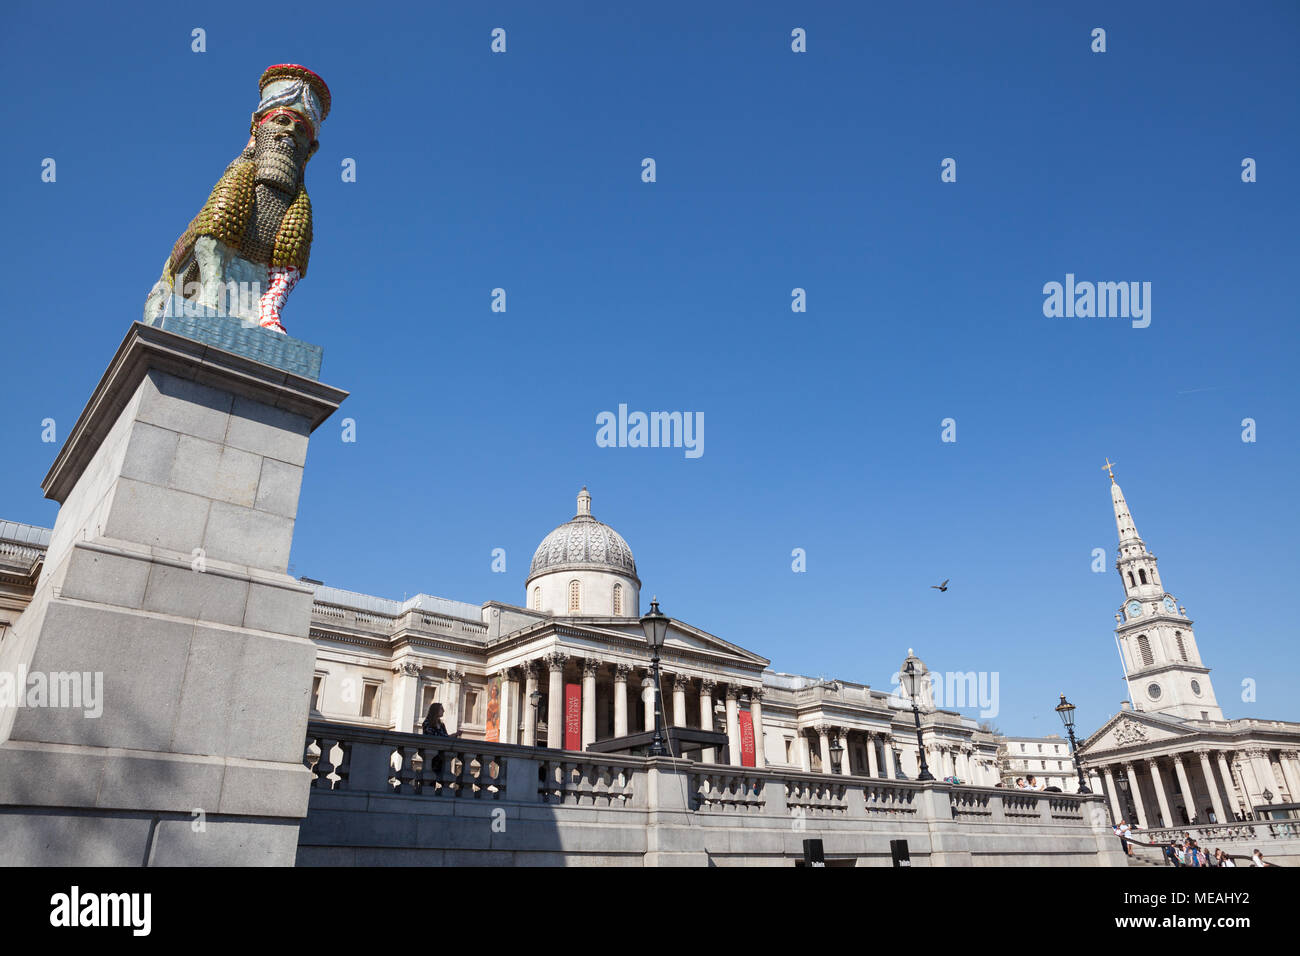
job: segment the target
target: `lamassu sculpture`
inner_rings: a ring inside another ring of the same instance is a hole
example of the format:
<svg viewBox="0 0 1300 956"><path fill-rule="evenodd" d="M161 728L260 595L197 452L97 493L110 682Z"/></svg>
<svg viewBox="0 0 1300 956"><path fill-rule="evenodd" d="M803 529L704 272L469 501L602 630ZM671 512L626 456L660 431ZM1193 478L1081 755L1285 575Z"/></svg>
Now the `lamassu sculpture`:
<svg viewBox="0 0 1300 956"><path fill-rule="evenodd" d="M306 272L312 243L312 212L304 181L305 165L319 147L318 132L330 109L330 91L318 74L294 63L269 66L259 80L260 103L251 118L249 143L224 172L200 211L174 245L161 276L146 300L144 321L150 322L177 304L175 296L284 334L280 313L290 292Z"/></svg>

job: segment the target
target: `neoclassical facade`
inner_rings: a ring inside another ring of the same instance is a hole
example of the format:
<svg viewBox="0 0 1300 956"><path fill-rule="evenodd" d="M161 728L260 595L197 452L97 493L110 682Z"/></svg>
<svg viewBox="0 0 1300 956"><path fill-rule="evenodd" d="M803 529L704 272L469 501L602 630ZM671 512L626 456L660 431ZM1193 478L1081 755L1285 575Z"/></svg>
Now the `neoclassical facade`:
<svg viewBox="0 0 1300 956"><path fill-rule="evenodd" d="M477 605L421 594L401 602L316 584L310 636L317 648L311 717L417 733L431 702L443 703L447 729L466 737L561 748L574 739L565 735L565 701L581 701L570 714L580 747L653 728L652 662L639 619L641 582L630 547L617 532L591 515L591 495L583 488L575 515L545 536L534 555L525 584L523 606L495 601ZM697 759L743 764L743 727L753 727L753 765L913 780L920 770L912 707L897 694L849 681L830 681L774 671L764 657L686 622L672 618L659 672L665 720L669 724L724 733L729 741L724 753L702 748ZM991 786L997 783L996 740L969 718L936 708L925 693L920 704L926 760L933 775ZM6 522L0 528L0 626L29 602L49 533L43 529Z"/></svg>
<svg viewBox="0 0 1300 956"><path fill-rule="evenodd" d="M1224 718L1186 610L1162 584L1155 557L1140 538L1124 494L1111 473L1111 496L1119 540L1117 566L1125 601L1115 614L1117 636L1130 697L1119 712L1079 745L1080 761L1093 779L1102 778L1113 816L1150 830L1260 818L1270 807L1300 802L1300 723L1279 721Z"/></svg>
<svg viewBox="0 0 1300 956"><path fill-rule="evenodd" d="M475 606L421 594L403 603L318 585L310 634L318 649L313 716L416 732L431 702L442 702L447 729L469 737L557 748L564 747L566 687L580 687L580 747L653 728L653 691L650 656L639 620L641 583L630 547L618 533L592 516L590 494L583 488L573 517L546 535L534 555L525 584L525 607L494 601ZM847 681L828 681L773 671L767 659L686 622L672 618L661 658L660 688L666 724L725 732L729 742L726 755L704 748L699 759L742 764L742 713L753 723L755 765L895 778L916 778L919 764L913 714L896 694ZM971 720L923 701L922 734L931 773L991 786L997 782L996 741Z"/></svg>

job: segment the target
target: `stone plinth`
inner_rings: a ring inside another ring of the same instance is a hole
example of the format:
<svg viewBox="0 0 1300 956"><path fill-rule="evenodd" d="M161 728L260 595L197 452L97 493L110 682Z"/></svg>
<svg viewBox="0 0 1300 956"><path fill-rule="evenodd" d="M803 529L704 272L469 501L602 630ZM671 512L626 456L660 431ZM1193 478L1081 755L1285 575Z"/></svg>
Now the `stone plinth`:
<svg viewBox="0 0 1300 956"><path fill-rule="evenodd" d="M133 324L43 483L45 494L61 504L34 599L0 647L0 675L52 675L49 686L78 673L84 691L103 681L97 707L0 705L0 859L10 864L59 865L292 865L311 778L301 762L315 652L309 637L312 592L286 573L309 434L336 409L347 393L293 373L176 333Z"/></svg>

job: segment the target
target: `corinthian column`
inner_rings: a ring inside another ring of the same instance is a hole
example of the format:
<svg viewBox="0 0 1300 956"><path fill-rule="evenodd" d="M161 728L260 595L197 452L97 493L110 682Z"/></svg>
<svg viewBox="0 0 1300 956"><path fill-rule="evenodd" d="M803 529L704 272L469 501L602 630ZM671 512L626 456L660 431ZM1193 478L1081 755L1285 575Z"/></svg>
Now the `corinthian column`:
<svg viewBox="0 0 1300 956"><path fill-rule="evenodd" d="M865 747L867 755L867 765L868 775L873 778L879 778L879 773L878 760L876 752L876 734L873 732L864 732Z"/></svg>
<svg viewBox="0 0 1300 956"><path fill-rule="evenodd" d="M761 701L763 694L763 687L750 689L750 713L754 729L755 745L755 768L765 768L766 764L765 755L765 741L762 716L762 706Z"/></svg>
<svg viewBox="0 0 1300 956"><path fill-rule="evenodd" d="M538 664L534 660L524 664L525 676L525 691L522 705L523 711L523 744L530 747L536 746L538 712L533 700L538 688Z"/></svg>
<svg viewBox="0 0 1300 956"><path fill-rule="evenodd" d="M1104 765L1102 769L1106 784L1105 788L1110 802L1113 823L1118 824L1124 815L1120 804L1118 791L1111 765Z"/></svg>
<svg viewBox="0 0 1300 956"><path fill-rule="evenodd" d="M727 732L729 743L730 764L734 766L741 766L741 746L739 724L739 703L738 699L740 688L733 684L729 684L726 691L726 712Z"/></svg>
<svg viewBox="0 0 1300 956"><path fill-rule="evenodd" d="M834 774L830 749L829 734L830 728L826 725L819 725L815 728L819 738L820 753L822 764L822 772L826 774Z"/></svg>
<svg viewBox="0 0 1300 956"><path fill-rule="evenodd" d="M1166 793L1156 758L1148 758L1145 760L1153 781L1162 821L1162 827L1173 827L1173 820L1169 808Z"/></svg>
<svg viewBox="0 0 1300 956"><path fill-rule="evenodd" d="M1138 826L1143 829L1149 829L1134 765L1130 762L1124 762L1123 766L1130 784L1130 791L1133 797L1134 805L1138 818Z"/></svg>
<svg viewBox="0 0 1300 956"><path fill-rule="evenodd" d="M897 779L897 770L892 736L886 735L882 735L882 746L884 750L887 774L887 778L891 780Z"/></svg>
<svg viewBox="0 0 1300 956"><path fill-rule="evenodd" d="M614 734L617 739L628 735L627 682L631 669L630 665L618 664L614 666Z"/></svg>
<svg viewBox="0 0 1300 956"><path fill-rule="evenodd" d="M712 694L716 685L715 681L704 678L701 682L700 701L700 725L702 730L714 731L713 704ZM716 760L715 748L711 747L702 748L701 759L702 763L711 764Z"/></svg>
<svg viewBox="0 0 1300 956"><path fill-rule="evenodd" d="M547 744L548 749L562 749L564 742L564 710L563 687L563 671L567 656L560 653L552 653L545 658L549 671Z"/></svg>
<svg viewBox="0 0 1300 956"><path fill-rule="evenodd" d="M673 725L681 727L686 727L686 690L688 679L684 674L674 674L673 681Z"/></svg>
<svg viewBox="0 0 1300 956"><path fill-rule="evenodd" d="M595 658L585 658L583 663L582 680L582 749L587 750L596 740L596 680L599 663Z"/></svg>
<svg viewBox="0 0 1300 956"><path fill-rule="evenodd" d="M1208 749L1202 748L1196 751L1200 764L1217 822L1221 824L1228 822L1228 818L1225 813L1210 761Z"/></svg>
<svg viewBox="0 0 1300 956"><path fill-rule="evenodd" d="M1197 808L1194 801L1194 795L1189 783L1181 754L1176 754L1173 758L1176 775L1180 791L1190 823L1195 823L1198 817Z"/></svg>
<svg viewBox="0 0 1300 956"><path fill-rule="evenodd" d="M446 671L445 678L447 689L447 702L444 708L444 723L449 734L456 734L460 726L464 672L451 669Z"/></svg>

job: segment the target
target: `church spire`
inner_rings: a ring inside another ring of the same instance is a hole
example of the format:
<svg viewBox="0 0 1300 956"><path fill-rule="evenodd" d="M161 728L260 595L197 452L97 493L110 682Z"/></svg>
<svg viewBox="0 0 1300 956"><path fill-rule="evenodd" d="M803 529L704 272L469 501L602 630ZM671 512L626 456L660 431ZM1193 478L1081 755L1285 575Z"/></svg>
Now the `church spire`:
<svg viewBox="0 0 1300 956"><path fill-rule="evenodd" d="M1187 719L1222 720L1222 714L1209 679L1209 671L1200 658L1190 620L1172 595L1163 588L1155 554L1149 552L1138 533L1123 492L1113 476L1113 466L1108 459L1105 469L1111 479L1111 495L1119 542L1116 566L1124 591L1124 602L1116 615L1116 634L1120 645L1130 692L1138 709L1163 713Z"/></svg>
<svg viewBox="0 0 1300 956"><path fill-rule="evenodd" d="M1112 472L1111 477L1112 484L1110 489L1120 545L1122 552L1126 543L1134 543L1140 546L1142 543L1121 488L1115 480Z"/></svg>

